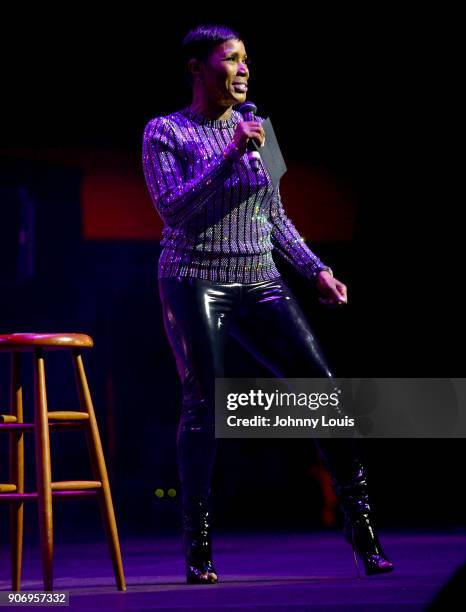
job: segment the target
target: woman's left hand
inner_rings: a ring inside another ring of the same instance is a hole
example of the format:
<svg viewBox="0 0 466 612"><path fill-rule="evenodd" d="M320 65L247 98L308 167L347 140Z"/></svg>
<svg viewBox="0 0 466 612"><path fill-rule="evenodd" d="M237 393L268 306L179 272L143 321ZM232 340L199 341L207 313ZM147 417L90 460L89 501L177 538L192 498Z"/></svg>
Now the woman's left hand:
<svg viewBox="0 0 466 612"><path fill-rule="evenodd" d="M316 286L320 295L319 300L321 304L332 306L347 304L347 286L335 278L327 271L323 270L317 276Z"/></svg>

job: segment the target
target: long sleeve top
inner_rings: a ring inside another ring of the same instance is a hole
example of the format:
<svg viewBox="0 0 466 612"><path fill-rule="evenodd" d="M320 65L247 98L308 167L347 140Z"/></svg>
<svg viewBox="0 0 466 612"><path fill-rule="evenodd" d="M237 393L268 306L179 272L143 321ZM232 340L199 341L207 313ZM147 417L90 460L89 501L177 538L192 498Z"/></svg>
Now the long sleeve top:
<svg viewBox="0 0 466 612"><path fill-rule="evenodd" d="M275 190L262 162L257 173L250 168L247 153L233 161L222 153L232 140L236 124L244 119L235 109L227 120L213 120L185 108L171 114L151 119L145 127L143 137L143 167L146 183L155 208L164 222L158 268L158 278L189 276L224 283L250 283L276 279L281 275L276 267L272 254L274 248L305 277L314 279L319 270L327 268L318 257L310 250L285 212L282 204L279 186Z"/></svg>

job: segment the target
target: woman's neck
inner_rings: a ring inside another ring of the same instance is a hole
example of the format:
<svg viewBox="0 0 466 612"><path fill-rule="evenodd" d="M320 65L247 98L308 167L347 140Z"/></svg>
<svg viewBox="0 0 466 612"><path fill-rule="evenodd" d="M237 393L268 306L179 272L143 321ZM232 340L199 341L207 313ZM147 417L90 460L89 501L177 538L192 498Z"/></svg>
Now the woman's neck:
<svg viewBox="0 0 466 612"><path fill-rule="evenodd" d="M226 120L230 119L232 112L232 106L227 107L215 105L213 105L210 101L194 96L191 104L189 108L192 112L196 113L213 120Z"/></svg>

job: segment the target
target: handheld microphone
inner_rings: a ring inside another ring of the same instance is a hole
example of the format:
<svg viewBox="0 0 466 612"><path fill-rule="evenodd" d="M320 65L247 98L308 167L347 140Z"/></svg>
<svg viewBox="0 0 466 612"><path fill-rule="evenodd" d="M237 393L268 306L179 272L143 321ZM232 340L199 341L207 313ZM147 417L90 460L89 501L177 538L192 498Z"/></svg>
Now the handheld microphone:
<svg viewBox="0 0 466 612"><path fill-rule="evenodd" d="M258 172L260 168L260 154L251 138L248 143L248 157L251 168L254 172ZM242 114L245 121L255 121L255 113L257 112L257 108L255 104L250 101L246 101L239 107L238 111Z"/></svg>

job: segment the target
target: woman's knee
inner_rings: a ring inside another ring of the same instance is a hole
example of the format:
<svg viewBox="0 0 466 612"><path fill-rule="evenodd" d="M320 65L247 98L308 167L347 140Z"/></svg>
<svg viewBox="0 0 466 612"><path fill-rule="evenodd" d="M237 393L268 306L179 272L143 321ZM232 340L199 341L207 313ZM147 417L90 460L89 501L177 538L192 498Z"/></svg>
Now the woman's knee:
<svg viewBox="0 0 466 612"><path fill-rule="evenodd" d="M183 398L180 423L189 429L197 429L206 431L210 429L214 428L215 418L215 382L213 381L209 384L202 384L199 380L193 383L183 385Z"/></svg>

